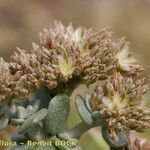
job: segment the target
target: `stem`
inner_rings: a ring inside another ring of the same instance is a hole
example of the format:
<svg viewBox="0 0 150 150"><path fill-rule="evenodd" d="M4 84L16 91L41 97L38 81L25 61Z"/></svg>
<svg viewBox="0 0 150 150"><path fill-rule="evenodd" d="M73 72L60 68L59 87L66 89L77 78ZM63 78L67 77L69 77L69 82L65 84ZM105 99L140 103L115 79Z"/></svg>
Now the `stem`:
<svg viewBox="0 0 150 150"><path fill-rule="evenodd" d="M96 124L87 125L86 123L82 122L80 123L76 126L68 131L68 134L72 136L70 137L76 138L80 138L82 134L83 134L92 128L98 126L98 124L94 123Z"/></svg>
<svg viewBox="0 0 150 150"><path fill-rule="evenodd" d="M98 126L100 125L96 122L92 123L94 124L89 125L84 122L81 122L73 128L69 129L65 132L59 135L61 138L70 139L71 138L75 139L79 139L82 135L83 134L89 130L94 127Z"/></svg>
<svg viewBox="0 0 150 150"><path fill-rule="evenodd" d="M67 140L74 139L78 140L82 135L83 134L92 128L100 125L98 121L97 123L96 119L91 125L86 124L85 122L81 122L73 128L69 129L65 132L61 134L59 134L59 136L62 140L63 139ZM119 140L118 141L114 141L111 136L110 137L109 131L107 127L102 127L102 133L103 137L105 140L109 145L111 150L123 150L126 146L128 144L128 140L124 132L122 131L119 132L118 135Z"/></svg>

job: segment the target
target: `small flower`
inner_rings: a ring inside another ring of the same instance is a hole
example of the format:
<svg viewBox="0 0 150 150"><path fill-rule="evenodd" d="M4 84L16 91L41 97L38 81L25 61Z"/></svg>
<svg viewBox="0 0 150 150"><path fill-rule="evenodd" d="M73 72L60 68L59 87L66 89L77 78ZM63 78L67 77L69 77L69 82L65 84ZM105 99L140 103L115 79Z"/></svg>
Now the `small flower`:
<svg viewBox="0 0 150 150"><path fill-rule="evenodd" d="M143 84L144 80L140 79L136 80L130 77L123 77L119 72L108 79L100 83L96 86L95 91L92 95L92 98L91 103L94 110L99 110L106 120L109 126L111 132L122 130L125 126L131 129L137 130L138 131L142 131L150 127L149 121L150 119L150 109L143 105L143 95L146 91L147 90L147 86Z"/></svg>
<svg viewBox="0 0 150 150"><path fill-rule="evenodd" d="M63 76L68 78L72 78L72 76L74 69L74 63L71 57L70 58L66 52L65 50L63 55L59 55L58 58L58 66L60 71Z"/></svg>
<svg viewBox="0 0 150 150"><path fill-rule="evenodd" d="M134 57L133 59L132 53L129 47L129 42L126 41L126 38L120 38L122 39L118 39L115 43L116 47L116 52L117 64L117 68L121 71L127 74L133 74L143 71L143 67L142 66L137 64L137 61Z"/></svg>

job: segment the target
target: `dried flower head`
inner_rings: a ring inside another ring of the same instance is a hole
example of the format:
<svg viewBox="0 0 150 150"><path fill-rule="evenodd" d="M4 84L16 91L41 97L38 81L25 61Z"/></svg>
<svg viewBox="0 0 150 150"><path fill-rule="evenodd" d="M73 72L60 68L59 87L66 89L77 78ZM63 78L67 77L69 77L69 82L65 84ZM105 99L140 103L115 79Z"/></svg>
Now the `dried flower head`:
<svg viewBox="0 0 150 150"><path fill-rule="evenodd" d="M9 64L2 59L4 58L0 58L0 102L5 99L6 95L5 94L6 91L11 92L10 88L8 87L10 80L11 76L10 75Z"/></svg>
<svg viewBox="0 0 150 150"><path fill-rule="evenodd" d="M47 29L40 33L40 45L33 43L30 51L28 52L22 49L18 48L16 52L11 56L11 61L9 65L11 80L10 84L3 83L5 92L8 87L12 94L11 98L21 97L27 98L30 93L36 91L42 87L46 87L50 89L60 88L76 78L80 79L79 81L87 85L95 82L98 80L105 80L111 76L116 72L121 72L121 74L126 75L136 74L138 72L142 70L140 66L135 63L134 59L130 58L130 54L127 42L123 39L115 41L113 38L112 33L109 29L104 29L99 32L95 32L90 29L81 28L81 27L74 29L72 25L65 27L59 22L55 22L54 27ZM6 95L9 95L7 91Z"/></svg>
<svg viewBox="0 0 150 150"><path fill-rule="evenodd" d="M53 88L57 86L57 83L55 75L55 71L52 65L50 58L48 56L47 51L48 50L43 48L41 51L41 49L38 45L34 44L33 43L33 48L31 52L32 53L27 53L27 52L21 49L17 49L19 50L13 54L11 58L12 58L12 62L10 64L11 71L12 71L14 76L22 77L25 79L24 82L24 86L21 87L29 91L28 92L28 93L36 90L44 86L48 87Z"/></svg>
<svg viewBox="0 0 150 150"><path fill-rule="evenodd" d="M106 119L110 129L112 132L123 129L125 127L139 131L142 131L150 127L149 121L150 119L149 114L150 116L150 109L145 106L144 107L143 99L143 95L146 91L148 86L143 84L144 80L142 78L138 79L135 79L131 77L124 77L119 73L117 73L113 75L113 76L106 80L96 85L95 91L92 96L91 103L94 110L98 110Z"/></svg>
<svg viewBox="0 0 150 150"><path fill-rule="evenodd" d="M20 97L20 96L24 97L27 93L27 91L20 86L23 84L23 77L20 77L20 74L18 79L17 77L12 75L11 72L10 68L10 64L6 62L1 58L0 59L0 102L5 101L3 100L8 100L15 97L16 98Z"/></svg>

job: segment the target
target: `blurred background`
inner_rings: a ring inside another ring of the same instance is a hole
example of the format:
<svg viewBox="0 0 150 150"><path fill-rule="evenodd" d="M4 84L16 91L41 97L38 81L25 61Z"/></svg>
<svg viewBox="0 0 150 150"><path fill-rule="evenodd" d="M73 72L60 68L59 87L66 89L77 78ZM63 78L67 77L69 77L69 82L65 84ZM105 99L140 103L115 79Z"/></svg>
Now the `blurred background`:
<svg viewBox="0 0 150 150"><path fill-rule="evenodd" d="M4 59L9 61L9 55L11 55L16 48L16 47L20 47L29 50L32 42L38 42L38 34L44 27L48 27L56 20L60 20L63 24L68 25L71 21L75 27L79 26L83 26L88 28L93 26L94 30L99 30L105 27L111 27L114 32L114 36L117 37L126 36L131 43L131 47L133 50L135 56L139 61L145 68L145 75L149 83L150 81L150 0L29 0L31 1L23 0L0 0L0 56L5 58ZM88 150L94 149L95 150L108 150L109 148L100 135L100 129L90 131L82 137L80 142L83 147L83 149ZM70 126L74 126L78 121L80 121L78 116L75 111L74 105L72 105L72 111L70 117ZM3 139L9 138L9 133L14 131L15 129L9 126L7 130L0 131L0 140ZM147 100L147 104L150 105L149 101L150 96L148 93L145 98ZM81 93L81 90L77 89L72 96L73 100L75 93ZM150 131L145 134L142 134L142 136L146 136L150 135ZM83 95L85 91L82 91Z"/></svg>

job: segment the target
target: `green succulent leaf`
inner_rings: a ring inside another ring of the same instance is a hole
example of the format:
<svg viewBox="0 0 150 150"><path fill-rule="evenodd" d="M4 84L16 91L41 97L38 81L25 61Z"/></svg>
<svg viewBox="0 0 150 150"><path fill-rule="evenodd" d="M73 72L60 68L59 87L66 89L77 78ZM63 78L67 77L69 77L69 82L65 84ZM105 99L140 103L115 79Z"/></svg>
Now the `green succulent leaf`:
<svg viewBox="0 0 150 150"><path fill-rule="evenodd" d="M40 125L41 124L36 124L32 125L28 131L28 136L31 140L36 141L44 140L46 138L47 134L46 133Z"/></svg>
<svg viewBox="0 0 150 150"><path fill-rule="evenodd" d="M9 120L8 116L4 115L1 115L0 118L0 129L1 129L5 128L8 124Z"/></svg>
<svg viewBox="0 0 150 150"><path fill-rule="evenodd" d="M91 113L92 111L92 110L90 102L91 96L87 93L86 92L85 98L85 102L86 106Z"/></svg>
<svg viewBox="0 0 150 150"><path fill-rule="evenodd" d="M38 100L32 101L26 108L26 118L33 114L34 112L38 111L38 110L40 106L41 102L38 98Z"/></svg>
<svg viewBox="0 0 150 150"><path fill-rule="evenodd" d="M91 114L89 110L87 109L84 98L80 95L77 95L76 100L76 107L79 114L82 120L89 125L91 125L93 121L92 115Z"/></svg>
<svg viewBox="0 0 150 150"><path fill-rule="evenodd" d="M26 114L26 109L22 106L18 106L17 108L17 112L16 113L18 117L18 118L23 119L25 118Z"/></svg>
<svg viewBox="0 0 150 150"><path fill-rule="evenodd" d="M15 119L10 119L10 123L13 125L19 125L23 123L24 121L24 119L19 119L13 118Z"/></svg>
<svg viewBox="0 0 150 150"><path fill-rule="evenodd" d="M8 108L9 107L5 104L0 104L0 115L4 114L7 110Z"/></svg>
<svg viewBox="0 0 150 150"><path fill-rule="evenodd" d="M55 135L65 131L66 127L67 127L68 117L70 109L70 103L68 97L65 95L59 95L55 96L52 100L51 98L48 108L48 112L45 120L45 125L47 132L48 132L53 135Z"/></svg>
<svg viewBox="0 0 150 150"><path fill-rule="evenodd" d="M32 125L36 124L45 118L45 117L47 113L47 109L44 108L40 110L32 115L27 119L25 121L21 126L19 130L20 133L24 133L28 132L28 131Z"/></svg>

